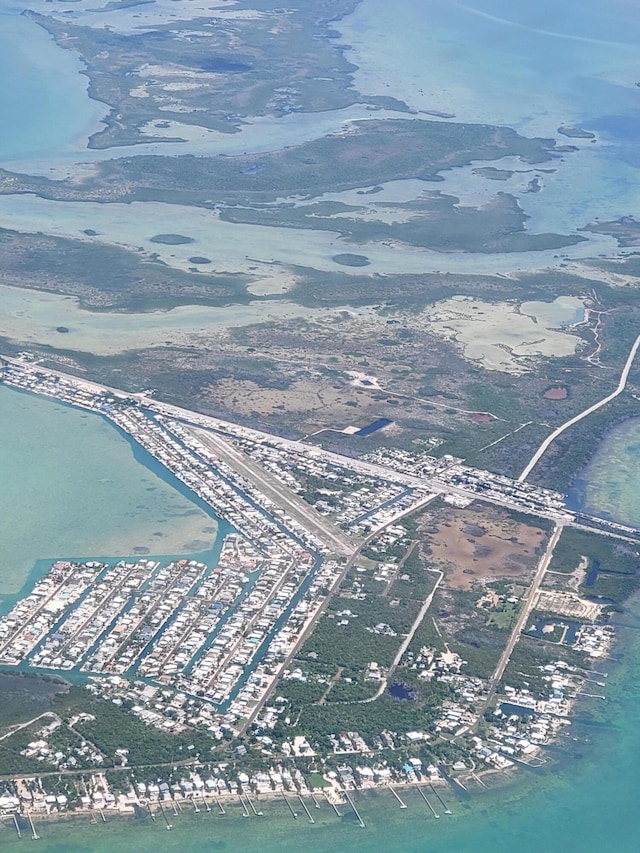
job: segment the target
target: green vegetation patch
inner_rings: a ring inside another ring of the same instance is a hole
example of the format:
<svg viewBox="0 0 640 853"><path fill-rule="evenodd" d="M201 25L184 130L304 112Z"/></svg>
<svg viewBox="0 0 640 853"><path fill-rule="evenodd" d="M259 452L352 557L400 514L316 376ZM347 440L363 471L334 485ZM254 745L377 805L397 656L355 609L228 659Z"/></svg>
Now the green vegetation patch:
<svg viewBox="0 0 640 853"><path fill-rule="evenodd" d="M499 605L487 615L487 625L494 626L499 629L505 630L513 627L517 619L520 608L518 604L508 601Z"/></svg>
<svg viewBox="0 0 640 853"><path fill-rule="evenodd" d="M344 600L345 608L354 611L357 604L361 613L367 613L371 616L375 612L376 616L369 619L356 616L339 615L335 613L324 614L300 654L300 658L313 654L317 660L327 664L335 664L357 670L364 670L371 661L378 662L382 667L390 665L401 641L400 637L374 633L366 628L373 628L380 620L380 614L387 611L388 607L372 606L367 602L356 602L348 599Z"/></svg>
<svg viewBox="0 0 640 853"><path fill-rule="evenodd" d="M591 563L594 559L598 561L602 570L611 571L632 575L636 573L640 564L640 559L634 546L599 534L577 529L572 527L565 527L554 550L549 570L555 572L572 573L579 565L583 556Z"/></svg>
<svg viewBox="0 0 640 853"><path fill-rule="evenodd" d="M173 269L156 260L122 248L88 241L33 234L24 234L0 228L0 264L4 272L4 282L16 286L76 296L83 307L95 310L147 311L174 307L180 304L197 304L220 305L250 301L246 288L249 278L241 275L191 274Z"/></svg>
<svg viewBox="0 0 640 853"><path fill-rule="evenodd" d="M206 761L216 743L207 732L192 729L176 735L165 733L149 725L130 712L130 704L117 705L112 702L93 697L86 689L73 687L62 700L56 703L54 709L63 719L81 713L92 715L94 719L80 721L74 725L74 730L93 743L105 757L105 767L121 764L115 750L128 749L128 764L133 765L168 763L195 757L197 753Z"/></svg>
<svg viewBox="0 0 640 853"><path fill-rule="evenodd" d="M370 261L366 256L350 253L342 253L332 257L332 260L344 266L357 267L363 267L369 265Z"/></svg>
<svg viewBox="0 0 640 853"><path fill-rule="evenodd" d="M524 232L525 215L515 198L507 193L500 193L488 203L480 207L462 206L456 197L437 193L428 193L418 199L399 203L388 202L384 205L394 219L389 223L368 208L322 202L308 204L243 207L239 205L221 209L220 218L230 222L339 232L346 241L359 244L393 240L404 244L444 251L453 249L482 252L538 250L556 248L581 242L583 237L552 234L530 234ZM332 257L338 263L351 267L365 266L369 263L365 255L347 254Z"/></svg>
<svg viewBox="0 0 640 853"><path fill-rule="evenodd" d="M296 725L290 734L304 734L312 744L328 746L327 739L328 735L343 731L357 731L366 741L373 741L382 731L390 729L401 733L428 728L437 718L441 704L450 694L449 687L440 683L435 683L429 686L428 692L417 701L408 701L396 700L386 693L374 702L362 703L343 703L334 705L310 706L304 708Z"/></svg>
<svg viewBox="0 0 640 853"><path fill-rule="evenodd" d="M55 678L45 676L41 677L33 674L22 675L14 673L0 673L0 695L2 699L0 703L0 734L12 725L25 722L50 709L56 695L69 689L67 683Z"/></svg>
<svg viewBox="0 0 640 853"><path fill-rule="evenodd" d="M276 8L274 3L237 4L238 16L221 20L198 16L197 9L183 21L170 16L141 32L121 33L107 27L78 25L67 17L31 13L31 17L54 37L59 46L74 49L86 65L90 96L113 107L104 128L91 136L90 147L101 148L150 141L140 128L147 123L163 130L169 121L213 128L229 134L238 131L247 116L285 115L291 112L336 110L361 100L361 96L351 85L353 66L347 61L330 23L354 10L357 0L323 0L322 4L301 4L293 8ZM407 110L403 103L391 98L367 98L370 104ZM184 80L186 75L202 84L175 92L165 84ZM158 140L181 140L179 130L169 135L158 134ZM164 74L144 74L148 65L165 68ZM112 4L113 9L132 5L131 0ZM242 15L242 9L258 10L258 14Z"/></svg>
<svg viewBox="0 0 640 853"><path fill-rule="evenodd" d="M546 665L556 662L559 658L574 666L585 667L585 655L565 645L560 650L556 645L523 634L520 638L513 651L501 683L503 687L508 685L518 689L529 689L538 699L548 698L549 692L549 681L542 669Z"/></svg>
<svg viewBox="0 0 640 853"><path fill-rule="evenodd" d="M367 186L376 181L383 182L412 178L431 180L443 169L467 164L473 160L492 160L511 155L518 156L527 162L536 163L550 159L554 146L553 140L523 137L509 128L424 121L416 119L352 122L348 130L282 149L261 154L206 157L143 155L100 162L91 176L78 183L71 178L59 181L2 171L2 192L33 192L43 197L60 200L102 200L107 192L110 201L140 201L151 200L213 207L225 202L244 205L251 202L272 203L284 196L312 195ZM439 195L431 204L450 206L451 201ZM285 215L285 209L274 208L275 215ZM241 211L237 214L247 218L251 211ZM499 204L500 209L510 197L506 196ZM262 217L269 216L269 209L264 208Z"/></svg>
<svg viewBox="0 0 640 853"><path fill-rule="evenodd" d="M194 238L178 234L166 233L168 234L159 234L150 238L150 242L167 245L182 245L195 242Z"/></svg>
<svg viewBox="0 0 640 853"><path fill-rule="evenodd" d="M316 789L320 788L331 787L331 783L325 779L320 773L309 773L306 778L307 784L311 789Z"/></svg>

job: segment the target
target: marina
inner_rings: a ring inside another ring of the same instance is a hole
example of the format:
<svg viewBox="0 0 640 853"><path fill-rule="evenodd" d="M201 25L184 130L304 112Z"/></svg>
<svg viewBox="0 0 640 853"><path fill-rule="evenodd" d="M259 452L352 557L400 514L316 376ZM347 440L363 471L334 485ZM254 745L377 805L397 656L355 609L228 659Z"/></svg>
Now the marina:
<svg viewBox="0 0 640 853"><path fill-rule="evenodd" d="M0 382L0 424L4 438L0 459L4 485L0 503L0 511L13 522L6 526L0 558L0 612L37 581L57 557L93 559L134 557L149 554L211 558L216 554L218 538L228 527L151 457L101 417L41 395L30 394ZM51 494L65 494L65 501L51 501ZM34 513L40 519L38 526L28 523ZM76 524L81 515L84 524Z"/></svg>

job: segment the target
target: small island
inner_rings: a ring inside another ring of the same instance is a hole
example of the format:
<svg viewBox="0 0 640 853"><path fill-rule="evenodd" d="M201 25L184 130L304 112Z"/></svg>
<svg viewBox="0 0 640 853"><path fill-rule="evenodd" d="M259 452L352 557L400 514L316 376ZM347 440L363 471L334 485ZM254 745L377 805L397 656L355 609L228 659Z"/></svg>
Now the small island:
<svg viewBox="0 0 640 853"><path fill-rule="evenodd" d="M557 128L557 133L566 137L578 139L587 139L592 140L596 138L595 134L591 132L575 126L564 125Z"/></svg>
<svg viewBox="0 0 640 853"><path fill-rule="evenodd" d="M366 256L352 253L342 253L332 257L332 260L341 265L355 267L363 267L369 265L370 261Z"/></svg>
<svg viewBox="0 0 640 853"><path fill-rule="evenodd" d="M159 234L149 238L151 243L155 243L173 246L189 244L196 241L192 238L187 236L176 234L167 233L165 234Z"/></svg>

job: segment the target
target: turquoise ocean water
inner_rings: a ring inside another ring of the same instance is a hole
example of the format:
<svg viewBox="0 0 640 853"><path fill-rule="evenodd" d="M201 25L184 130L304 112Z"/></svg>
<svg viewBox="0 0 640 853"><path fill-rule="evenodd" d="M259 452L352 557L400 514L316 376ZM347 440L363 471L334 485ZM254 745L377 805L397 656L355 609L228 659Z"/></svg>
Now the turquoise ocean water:
<svg viewBox="0 0 640 853"><path fill-rule="evenodd" d="M37 560L61 557L110 555L114 557L138 554L187 554L210 551L218 536L218 521L151 457L132 443L105 419L35 395L28 394L0 385L0 574L0 607L19 591Z"/></svg>
<svg viewBox="0 0 640 853"><path fill-rule="evenodd" d="M555 136L558 125L577 123L598 133L597 145L577 140L579 151L567 156L546 179L543 192L528 196L524 205L534 227L566 231L595 217L608 218L634 212L640 196L637 146L640 100L640 8L635 0L542 0L538 2L487 0L467 4L437 0L365 0L355 13L337 26L351 49L347 55L359 67L355 82L362 91L398 96L417 109L452 112L458 120L508 124L528 134ZM407 794L408 809L401 811L388 793L357 798L368 828L361 830L345 812L341 820L324 804L311 827L301 815L295 823L283 803L264 804L265 817L242 820L239 807L224 817L205 813L180 815L172 833L148 821L116 821L90 826L87 821L40 825L42 853L178 853L304 851L480 853L633 852L640 850L640 822L637 809L640 741L637 713L640 693L640 607L636 604L623 618L627 627L621 630L621 664L608 681L607 700L584 708L585 723L577 722L561 746L553 771L523 772L521 782L505 790L474 793L468 800L448 795L454 815L434 821L417 795ZM17 15L23 6L16 0L0 0L0 162L66 160L81 151L105 110L88 99L78 60L58 48L31 22ZM157 519L178 534L197 507L145 465L99 437L107 425L92 426L66 411L67 424L75 422L75 484L91 482L100 459L109 461L108 472L97 478L120 482L120 496L105 498L102 533L118 537L120 524L131 525L136 544L142 544L142 527L152 537ZM37 499L54 506L68 470L54 464L64 430L51 411L42 417L39 435L49 441L36 468L37 455L19 457L9 449L0 454L0 482L14 490L0 507L5 578L15 571L21 552L14 531L30 509L20 483L32 482ZM62 528L42 506L27 533L35 557L43 556ZM304 117L266 129L264 138L281 145L289 127L306 137L333 129L327 114L314 118ZM82 544L72 545L74 532L48 556L68 556L67 548L86 553L96 530L88 523L94 495L74 496L82 529ZM636 488L633 476L624 486L619 471L637 466L637 452L625 450L626 465L604 466L613 471L611 514L621 513L621 496ZM13 407L3 435L14 429L14 448L38 417L25 401ZM18 841L12 828L0 828L0 848L13 853L32 842ZM150 490L136 498L132 477L155 489L168 488L161 503ZM9 411L9 391L1 391L0 413ZM124 498L135 501L117 521ZM60 2L54 7L72 11L77 4ZM42 0L34 0L33 8L53 8ZM24 578L29 571L29 559L17 572ZM599 488L595 468L588 475ZM237 146L247 150L242 133ZM619 448L610 457L620 463Z"/></svg>
<svg viewBox="0 0 640 853"><path fill-rule="evenodd" d="M99 120L105 113L105 106L89 99L87 93L88 79L80 75L81 64L72 53L58 49L50 36L32 21L18 14L19 8L16 4L0 0L0 162L22 159L54 157L69 149L82 150L86 145L87 134L99 128Z"/></svg>
<svg viewBox="0 0 640 853"><path fill-rule="evenodd" d="M405 0L391 4L383 0L364 0L350 17L336 26L352 49L346 57L359 66L354 81L361 92L391 95L405 100L413 109L453 113L458 121L509 125L525 135L551 137L580 149L565 156L553 174L544 175L544 190L518 199L530 218L527 226L533 230L556 230L563 234L595 218L614 218L637 211L640 183L637 140L640 129L640 51L640 10L636 0L543 0L534 3L527 0ZM597 133L596 143L557 136L561 125L579 125Z"/></svg>
<svg viewBox="0 0 640 853"><path fill-rule="evenodd" d="M595 455L580 476L570 494L570 504L591 513L608 516L630 525L640 527L640 491L638 487L638 459L640 459L640 418L632 418L613 428L601 443Z"/></svg>

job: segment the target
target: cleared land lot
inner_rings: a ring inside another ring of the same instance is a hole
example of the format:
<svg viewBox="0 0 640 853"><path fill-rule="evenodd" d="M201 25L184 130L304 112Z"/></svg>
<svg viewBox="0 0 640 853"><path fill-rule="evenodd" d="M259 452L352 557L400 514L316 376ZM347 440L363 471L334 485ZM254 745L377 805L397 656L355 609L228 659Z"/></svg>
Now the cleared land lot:
<svg viewBox="0 0 640 853"><path fill-rule="evenodd" d="M481 512L469 510L458 513L454 519L438 521L436 531L429 534L428 543L431 553L431 561L445 573L445 584L452 588L470 590L474 582L505 578L512 579L525 577L534 568L537 558L536 552L544 542L545 533L542 529L513 520L507 513L483 507Z"/></svg>

